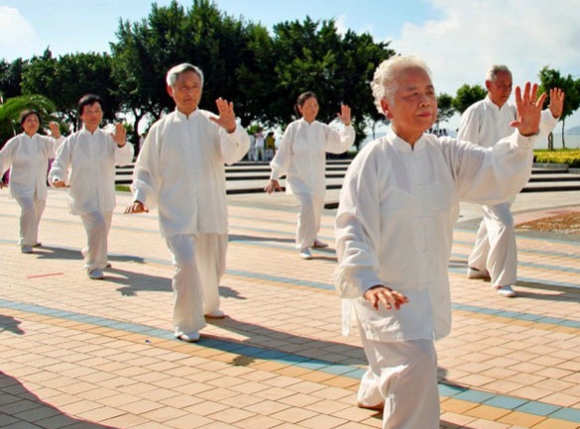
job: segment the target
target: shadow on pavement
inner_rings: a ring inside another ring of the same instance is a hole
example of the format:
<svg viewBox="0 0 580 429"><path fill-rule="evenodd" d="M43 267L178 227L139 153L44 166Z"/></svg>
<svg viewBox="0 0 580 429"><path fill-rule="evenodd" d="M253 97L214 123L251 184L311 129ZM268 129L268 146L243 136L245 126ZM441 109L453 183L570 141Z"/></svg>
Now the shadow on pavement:
<svg viewBox="0 0 580 429"><path fill-rule="evenodd" d="M72 417L64 413L56 407L45 402L29 390L17 379L0 370L0 395L2 399L2 403L3 413L0 413L0 424L4 427L10 428L25 427L61 428L68 427L76 427L81 424L83 429L117 429L111 426L107 426Z"/></svg>

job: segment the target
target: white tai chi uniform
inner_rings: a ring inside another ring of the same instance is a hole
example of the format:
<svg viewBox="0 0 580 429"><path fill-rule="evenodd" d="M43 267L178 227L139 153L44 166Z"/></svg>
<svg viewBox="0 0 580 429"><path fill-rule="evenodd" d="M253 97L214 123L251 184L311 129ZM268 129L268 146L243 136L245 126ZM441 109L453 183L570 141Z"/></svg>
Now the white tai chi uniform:
<svg viewBox="0 0 580 429"><path fill-rule="evenodd" d="M228 226L227 219L226 185L224 164L231 164L242 159L249 149L250 141L245 129L238 125L231 135L208 118L214 114L198 109L188 117L176 110L158 121L152 126L136 163L132 187L135 201L139 201L149 208L158 207L160 231L173 255L174 273L172 284L174 292L174 310L173 321L176 335L197 333L206 325L204 315L219 309L219 282L225 271Z"/></svg>
<svg viewBox="0 0 580 429"><path fill-rule="evenodd" d="M390 131L387 135L367 145L352 162L345 177L335 224L339 265L335 273L336 287L343 299L343 332L347 334L353 320L358 322L365 352L369 361L369 368L361 383L358 400L363 405L376 405L385 401L383 429L439 429L439 406L437 384L437 363L433 341L448 335L451 325L451 307L447 267L451 250L453 228L459 213L459 200L493 204L512 197L525 185L531 173L533 137L527 138L515 133L489 150L450 138L424 134L413 147ZM364 292L375 285L385 285L406 295L409 301L398 310L375 309L362 297Z"/></svg>
<svg viewBox="0 0 580 429"><path fill-rule="evenodd" d="M36 134L31 137L24 132L10 139L0 151L0 179L8 168L11 168L9 187L10 197L15 198L21 209L19 246L33 246L38 243L38 229L40 220L46 205L47 191L47 176L48 160L54 157L56 147L63 141L63 137L56 139Z"/></svg>
<svg viewBox="0 0 580 429"><path fill-rule="evenodd" d="M288 176L286 190L288 194L294 194L300 202L300 208L296 236L296 248L301 249L312 247L320 226L320 220L324 204L324 197L326 189L325 171L326 161L326 152L337 154L347 151L354 144L355 132L352 125L345 126L339 131L327 125L317 121L310 123L302 118L289 124L283 136L278 150L270 164L272 169L270 180L277 180L284 175Z"/></svg>
<svg viewBox="0 0 580 429"><path fill-rule="evenodd" d="M517 252L515 232L513 217L510 210L513 200L494 205L483 205L483 219L480 224L476 237L474 248L468 259L469 267L482 271L489 271L491 278L492 286L504 286L516 284L517 278ZM500 108L490 100L489 96L482 100L475 103L463 113L457 138L475 143L485 147L491 147L499 140L513 133L514 128L510 126L511 121L516 120L517 114L515 106L507 103ZM554 118L549 110L543 110L540 128L541 134L549 133L557 123L558 118Z"/></svg>
<svg viewBox="0 0 580 429"><path fill-rule="evenodd" d="M89 271L106 268L107 262L108 234L111 224L112 214L116 204L115 193L115 164L120 166L130 164L133 158L134 149L132 144L126 143L121 149L107 132L97 128L93 134L84 128L66 138L58 150L49 174L49 182L56 180L64 181L70 186L69 191L70 202L69 207L72 214L80 216L87 234L87 246L82 251L84 258L84 267Z"/></svg>

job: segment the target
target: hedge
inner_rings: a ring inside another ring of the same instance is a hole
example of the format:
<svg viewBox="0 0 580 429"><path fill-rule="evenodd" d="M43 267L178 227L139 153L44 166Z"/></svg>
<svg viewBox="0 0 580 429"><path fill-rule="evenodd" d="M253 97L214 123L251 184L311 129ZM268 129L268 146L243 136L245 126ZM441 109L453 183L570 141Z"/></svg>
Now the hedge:
<svg viewBox="0 0 580 429"><path fill-rule="evenodd" d="M580 149L563 149L552 151L542 149L540 150L534 150L534 161L538 163L545 163L566 164L572 168L580 168Z"/></svg>

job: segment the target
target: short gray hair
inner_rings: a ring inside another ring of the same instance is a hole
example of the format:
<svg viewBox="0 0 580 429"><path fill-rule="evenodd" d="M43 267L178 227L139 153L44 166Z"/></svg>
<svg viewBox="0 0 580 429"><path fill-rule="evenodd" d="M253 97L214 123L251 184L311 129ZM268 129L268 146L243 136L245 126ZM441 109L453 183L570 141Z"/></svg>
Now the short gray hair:
<svg viewBox="0 0 580 429"><path fill-rule="evenodd" d="M192 71L197 74L200 78L202 87L203 87L204 79L203 73L201 69L191 64L187 63L182 63L171 68L167 73L166 78L166 82L168 86L173 87L177 81L180 74L187 71Z"/></svg>
<svg viewBox="0 0 580 429"><path fill-rule="evenodd" d="M398 89L398 78L405 70L418 68L426 72L429 77L431 77L431 71L423 60L416 56L393 56L380 64L375 71L373 80L370 84L376 105L379 112L384 113L381 104L381 100L386 100L393 104L395 94Z"/></svg>
<svg viewBox="0 0 580 429"><path fill-rule="evenodd" d="M494 82L496 78L498 73L505 72L509 73L510 75L512 74L509 68L505 65L492 65L486 74L486 80Z"/></svg>

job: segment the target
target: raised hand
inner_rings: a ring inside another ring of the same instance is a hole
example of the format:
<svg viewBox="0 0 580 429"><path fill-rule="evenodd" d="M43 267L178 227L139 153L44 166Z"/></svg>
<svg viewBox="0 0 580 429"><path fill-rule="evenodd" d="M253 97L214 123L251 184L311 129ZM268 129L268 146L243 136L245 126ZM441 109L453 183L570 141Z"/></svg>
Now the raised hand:
<svg viewBox="0 0 580 429"><path fill-rule="evenodd" d="M236 123L233 103L223 99L221 97L216 100L216 105L218 109L219 115L217 118L213 117L210 118L211 120L223 128L229 133L235 132L236 127Z"/></svg>
<svg viewBox="0 0 580 429"><path fill-rule="evenodd" d="M125 145L126 141L126 131L122 123L116 123L115 126L115 132L111 135L113 139L117 144L119 147L123 147Z"/></svg>
<svg viewBox="0 0 580 429"><path fill-rule="evenodd" d="M336 114L338 117L344 125L350 125L351 121L351 110L349 106L344 104L341 104L341 112Z"/></svg>
<svg viewBox="0 0 580 429"><path fill-rule="evenodd" d="M565 93L559 88L552 88L550 91L550 97L549 109L551 113L554 118L558 118L562 115L564 105Z"/></svg>
<svg viewBox="0 0 580 429"><path fill-rule="evenodd" d="M517 127L521 135L526 136L530 136L535 134L539 131L539 127L541 116L542 107L546 97L545 93L537 97L538 85L527 82L525 85L523 93L519 86L516 87L515 92L515 97L517 112L517 120L510 123L511 127Z"/></svg>

